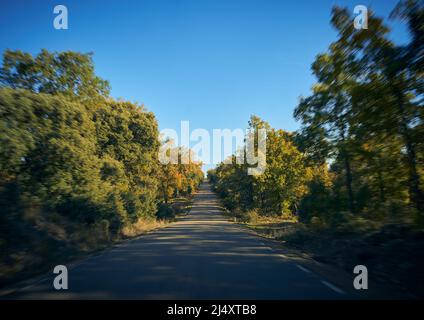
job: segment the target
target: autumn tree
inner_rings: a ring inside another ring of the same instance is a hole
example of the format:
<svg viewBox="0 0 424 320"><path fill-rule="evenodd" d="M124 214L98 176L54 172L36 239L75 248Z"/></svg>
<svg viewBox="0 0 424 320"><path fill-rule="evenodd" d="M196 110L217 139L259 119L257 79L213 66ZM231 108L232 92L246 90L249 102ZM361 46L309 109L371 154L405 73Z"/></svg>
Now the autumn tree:
<svg viewBox="0 0 424 320"><path fill-rule="evenodd" d="M213 171L209 171L209 179L214 182L218 191L224 199L224 204L231 209L238 208L242 210L258 210L261 214L280 215L284 213L296 213L300 200L307 192L306 183L310 177L310 173L305 165L304 157L294 144L292 134L284 131L274 129L266 122L256 116L252 116L249 122L249 129L255 132L260 129L266 129L267 134L266 141L266 165L265 170L262 174L254 175L248 175L249 164L245 161L241 164L236 162L236 155L232 156L231 163L222 163Z"/></svg>

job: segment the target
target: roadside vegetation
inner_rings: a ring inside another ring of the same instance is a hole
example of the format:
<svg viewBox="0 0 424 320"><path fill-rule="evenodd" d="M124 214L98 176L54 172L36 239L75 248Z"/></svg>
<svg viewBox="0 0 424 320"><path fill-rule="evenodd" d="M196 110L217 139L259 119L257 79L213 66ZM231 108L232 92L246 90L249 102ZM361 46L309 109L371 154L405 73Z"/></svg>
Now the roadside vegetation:
<svg viewBox="0 0 424 320"><path fill-rule="evenodd" d="M347 9L337 7L333 9L331 22L338 34L337 40L331 44L325 53L318 54L311 68L317 80L310 96L301 98L293 114L302 126L296 133L273 129L267 122L255 116L250 119L249 126L254 131L264 127L267 131L266 171L261 175L249 177L246 164L222 164L208 172L208 178L235 220L246 224L260 234L280 240L293 247L309 252L317 260L342 267L351 273L355 265L363 264L368 267L371 279L395 284L423 297L424 269L424 198L423 192L424 160L423 68L424 47L424 9L420 1L401 1L391 16L405 20L410 32L410 43L398 46L389 39L389 29L383 20L372 14L368 20L368 29L357 30L352 27L353 18Z"/></svg>
<svg viewBox="0 0 424 320"><path fill-rule="evenodd" d="M91 55L72 52L53 53L43 50L35 56L19 51L7 50L4 54L0 78L0 285L49 269L56 264L65 262L74 257L103 248L126 237L135 236L161 226L189 208L191 196L203 179L200 163L192 162L188 165L170 165L167 169L158 162L158 151L161 144L157 122L153 113L146 110L143 105L121 100L115 100L109 97L109 83L95 75Z"/></svg>

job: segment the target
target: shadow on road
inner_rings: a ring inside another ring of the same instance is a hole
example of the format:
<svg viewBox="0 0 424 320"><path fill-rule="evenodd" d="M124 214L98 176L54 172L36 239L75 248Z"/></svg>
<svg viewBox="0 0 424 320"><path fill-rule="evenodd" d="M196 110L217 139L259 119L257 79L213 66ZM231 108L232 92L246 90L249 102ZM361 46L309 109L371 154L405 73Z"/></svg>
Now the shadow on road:
<svg viewBox="0 0 424 320"><path fill-rule="evenodd" d="M181 218L170 226L138 239L121 245L69 267L69 290L57 291L52 287L53 277L49 276L33 286L20 290L9 298L44 299L242 299L337 299L346 297L323 285L318 278L299 269L294 263L282 258L263 243L260 238L254 237L228 221L221 215L222 210L215 194L211 192L208 184L204 183L196 195L190 214Z"/></svg>

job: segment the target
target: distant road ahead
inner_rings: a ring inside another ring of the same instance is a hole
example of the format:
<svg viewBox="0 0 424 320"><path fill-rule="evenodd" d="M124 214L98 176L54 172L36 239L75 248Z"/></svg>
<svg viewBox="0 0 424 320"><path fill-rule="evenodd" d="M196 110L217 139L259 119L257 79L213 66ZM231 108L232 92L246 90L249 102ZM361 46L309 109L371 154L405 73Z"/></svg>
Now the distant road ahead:
<svg viewBox="0 0 424 320"><path fill-rule="evenodd" d="M53 275L44 278L40 281L13 294L10 298L41 299L224 299L336 299L348 298L329 283L298 265L286 259L263 243L262 239L246 232L236 225L229 222L223 217L215 194L211 192L208 184L204 183L195 197L193 207L189 215L172 224L168 227L111 249L75 264L69 266L69 289L65 291L57 291L52 287Z"/></svg>

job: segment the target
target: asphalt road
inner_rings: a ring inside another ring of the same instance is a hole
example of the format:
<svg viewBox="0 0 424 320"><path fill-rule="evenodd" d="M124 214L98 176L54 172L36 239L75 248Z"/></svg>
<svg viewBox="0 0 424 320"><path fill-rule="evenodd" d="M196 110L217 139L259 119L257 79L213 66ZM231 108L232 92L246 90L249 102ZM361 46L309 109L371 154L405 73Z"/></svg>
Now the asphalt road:
<svg viewBox="0 0 424 320"><path fill-rule="evenodd" d="M195 198L191 213L167 227L134 240L124 243L104 252L68 266L68 290L58 291L53 288L53 273L44 277L12 294L7 298L32 299L344 299L348 296L321 277L284 257L270 247L260 238L250 234L223 217L216 197L209 189L209 184L203 184Z"/></svg>

